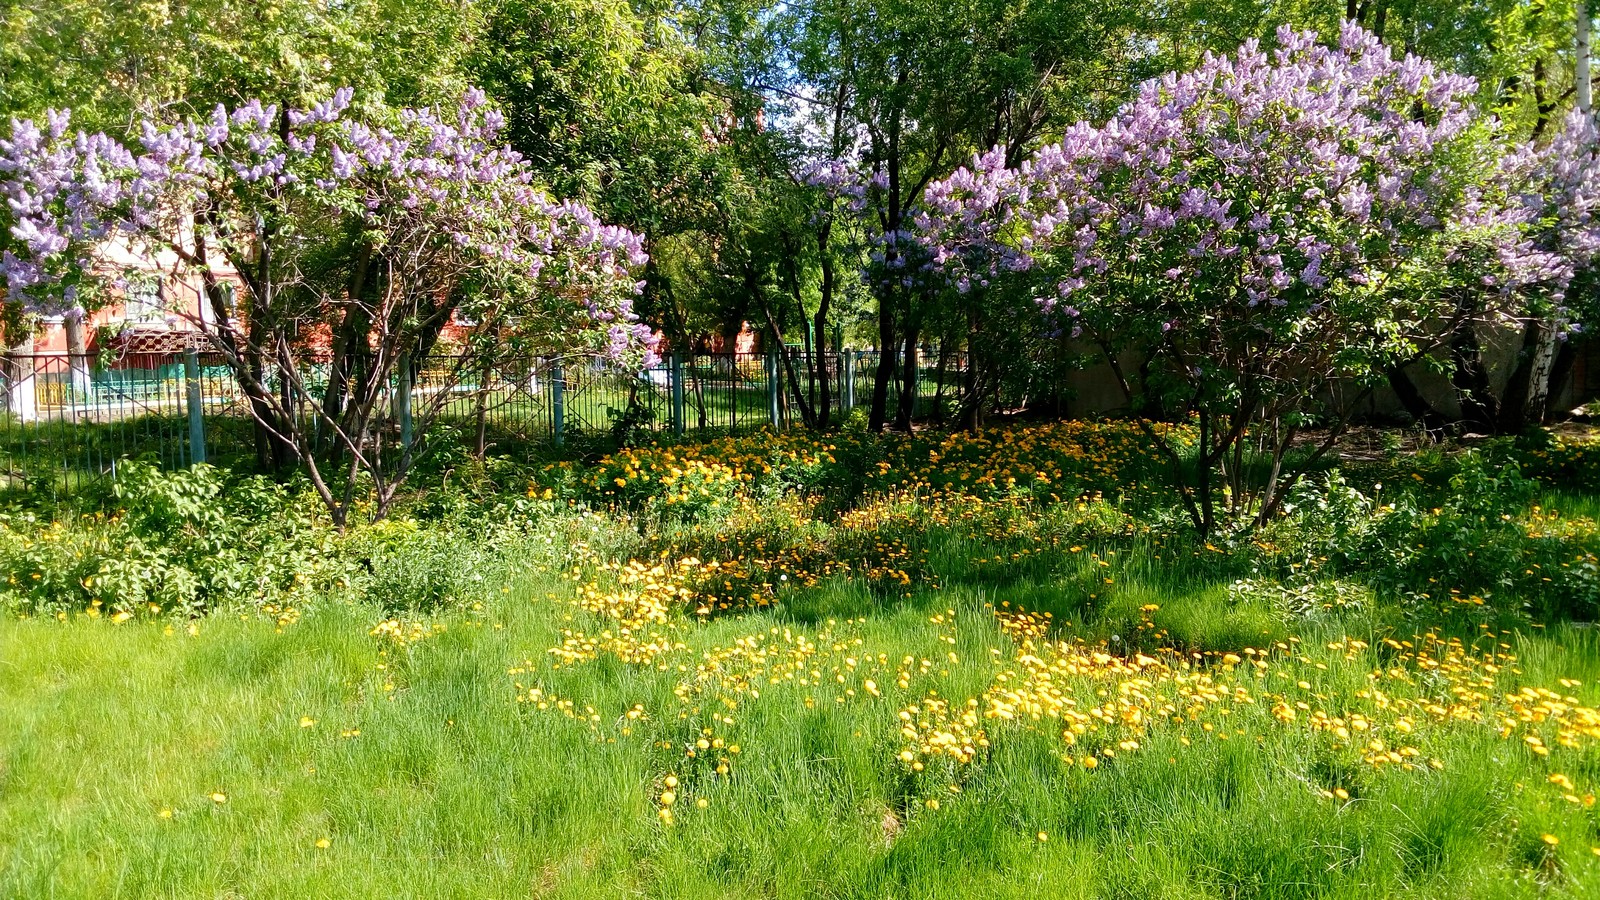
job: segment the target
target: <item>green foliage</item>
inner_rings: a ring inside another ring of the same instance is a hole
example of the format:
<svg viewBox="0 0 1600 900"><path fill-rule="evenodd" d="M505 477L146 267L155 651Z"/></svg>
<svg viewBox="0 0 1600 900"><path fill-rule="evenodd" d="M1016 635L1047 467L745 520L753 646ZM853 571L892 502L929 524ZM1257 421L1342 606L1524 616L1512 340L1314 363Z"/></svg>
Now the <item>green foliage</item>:
<svg viewBox="0 0 1600 900"><path fill-rule="evenodd" d="M1518 615L1541 621L1557 618L1592 620L1600 615L1600 529L1590 517L1568 516L1533 505L1540 485L1522 474L1515 462L1492 463L1481 453L1469 451L1449 461L1447 483L1433 488L1420 473L1386 490L1387 502L1360 492L1335 473L1320 482L1303 482L1293 493L1287 518L1265 534L1270 563L1303 587L1334 572L1358 579L1386 595L1404 598L1418 615L1434 615L1441 609L1468 616ZM1341 600L1335 597L1313 601L1320 605Z"/></svg>
<svg viewBox="0 0 1600 900"><path fill-rule="evenodd" d="M0 97L0 122L12 116L39 117L46 108L73 108L78 124L92 129L125 127L135 113L180 105L207 115L213 105L260 97L281 103L324 98L343 85L392 105L425 104L458 95L465 84L459 61L481 28L481 10L477 4L356 0L334 4L301 0L244 5L223 0L155 4L138 0L18 0L7 5L5 31L0 33L0 79L8 88Z"/></svg>
<svg viewBox="0 0 1600 900"><path fill-rule="evenodd" d="M16 612L35 615L62 613L86 608L137 615L188 615L219 608L256 608L275 616L349 582L350 572L334 555L337 533L320 519L310 497L257 477L226 479L219 470L203 465L171 473L143 463L126 463L111 492L114 511L45 522L32 513L14 514L0 524L0 555L12 575L0 601Z"/></svg>
<svg viewBox="0 0 1600 900"><path fill-rule="evenodd" d="M431 612L447 606L464 607L483 601L487 590L486 578L496 573L491 563L496 559L493 546L481 534L420 525L411 519L381 523L358 531L347 549L360 559L366 574L360 581L361 598L385 610Z"/></svg>

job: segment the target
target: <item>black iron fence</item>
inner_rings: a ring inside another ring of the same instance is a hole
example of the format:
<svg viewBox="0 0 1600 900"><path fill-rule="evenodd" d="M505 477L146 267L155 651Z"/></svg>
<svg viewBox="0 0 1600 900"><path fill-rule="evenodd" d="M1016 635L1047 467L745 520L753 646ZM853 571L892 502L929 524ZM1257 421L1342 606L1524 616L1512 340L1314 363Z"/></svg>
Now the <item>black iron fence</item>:
<svg viewBox="0 0 1600 900"><path fill-rule="evenodd" d="M454 356L423 359L409 383L388 384L385 405L405 433L414 410L428 410L436 434L498 452L514 452L535 443L561 444L570 436L622 436L625 432L732 433L801 424L805 408L818 409L825 387L833 420L870 403L879 355L868 350L813 354L792 347L784 353L672 355L643 372L623 373L592 363L542 357L501 361L473 370ZM0 354L0 489L64 493L115 474L120 461L141 457L172 468L200 461L253 456L256 436L248 405L221 354L191 350L116 355ZM913 413L918 419L938 418L955 405L965 361L961 353L918 353L911 374L899 358L886 401L892 416L904 385L914 385ZM313 396L328 378L325 368L310 363L299 377ZM308 428L317 418L305 411Z"/></svg>

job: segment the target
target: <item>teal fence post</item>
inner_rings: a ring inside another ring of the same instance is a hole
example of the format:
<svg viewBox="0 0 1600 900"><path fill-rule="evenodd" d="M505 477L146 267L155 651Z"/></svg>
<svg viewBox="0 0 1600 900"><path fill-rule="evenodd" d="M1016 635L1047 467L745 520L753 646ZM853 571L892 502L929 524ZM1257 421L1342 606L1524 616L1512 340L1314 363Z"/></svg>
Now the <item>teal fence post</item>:
<svg viewBox="0 0 1600 900"><path fill-rule="evenodd" d="M768 351L766 363L770 422L774 428L779 427L781 415L779 397L780 386L779 381L779 365L776 351Z"/></svg>
<svg viewBox="0 0 1600 900"><path fill-rule="evenodd" d="M563 445L564 439L564 378L562 366L559 360L553 364L550 375L552 410L553 441L555 446L559 447Z"/></svg>
<svg viewBox="0 0 1600 900"><path fill-rule="evenodd" d="M911 408L913 417L917 417L918 406L922 399L922 389L920 371L920 362L921 352L920 348L913 348L910 359L909 374L912 395Z"/></svg>
<svg viewBox="0 0 1600 900"><path fill-rule="evenodd" d="M851 411L855 404L855 371L858 351L841 351L843 358L844 379L843 392L843 408L845 412Z"/></svg>
<svg viewBox="0 0 1600 900"><path fill-rule="evenodd" d="M190 462L193 464L206 462L207 455L205 446L203 396L197 349L191 348L185 353L184 368L186 388L186 401L189 435Z"/></svg>
<svg viewBox="0 0 1600 900"><path fill-rule="evenodd" d="M673 351L670 356L668 375L670 382L672 410L672 423L674 434L681 437L685 430L685 410L683 384L683 370L681 356L677 351Z"/></svg>
<svg viewBox="0 0 1600 900"><path fill-rule="evenodd" d="M414 377L414 368L410 354L401 357L396 399L396 414L399 419L401 447L403 453L411 447L413 435L412 396Z"/></svg>

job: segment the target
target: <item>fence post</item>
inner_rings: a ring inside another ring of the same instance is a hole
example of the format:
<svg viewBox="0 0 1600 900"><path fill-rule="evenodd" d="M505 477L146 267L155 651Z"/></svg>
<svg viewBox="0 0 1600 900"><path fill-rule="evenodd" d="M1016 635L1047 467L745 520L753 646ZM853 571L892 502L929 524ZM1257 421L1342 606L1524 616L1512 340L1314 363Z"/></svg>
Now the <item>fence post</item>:
<svg viewBox="0 0 1600 900"><path fill-rule="evenodd" d="M841 352L843 359L844 376L843 395L843 411L847 413L854 409L855 399L855 373L858 351L845 350Z"/></svg>
<svg viewBox="0 0 1600 900"><path fill-rule="evenodd" d="M779 427L781 416L779 398L779 373L780 369L776 352L769 350L766 361L770 422L775 429Z"/></svg>
<svg viewBox="0 0 1600 900"><path fill-rule="evenodd" d="M561 447L564 442L564 377L561 363L558 359L554 364L551 371L551 387L553 439L554 446Z"/></svg>
<svg viewBox="0 0 1600 900"><path fill-rule="evenodd" d="M186 388L186 401L189 436L190 464L206 463L207 458L204 427L204 404L197 348L190 347L186 352L184 359L184 369Z"/></svg>
<svg viewBox="0 0 1600 900"><path fill-rule="evenodd" d="M683 436L685 429L685 409L683 383L683 372L682 359L679 353L675 350L670 355L670 361L668 373L670 384L672 409L671 413L673 430L676 436Z"/></svg>
<svg viewBox="0 0 1600 900"><path fill-rule="evenodd" d="M908 376L910 381L912 398L910 407L913 419L917 416L917 410L921 397L922 392L920 366L921 351L920 347L913 347L910 355Z"/></svg>
<svg viewBox="0 0 1600 900"><path fill-rule="evenodd" d="M411 446L413 434L412 407L412 391L414 379L414 370L410 353L401 356L399 363L399 371L395 399L395 415L399 419L401 447L402 453Z"/></svg>

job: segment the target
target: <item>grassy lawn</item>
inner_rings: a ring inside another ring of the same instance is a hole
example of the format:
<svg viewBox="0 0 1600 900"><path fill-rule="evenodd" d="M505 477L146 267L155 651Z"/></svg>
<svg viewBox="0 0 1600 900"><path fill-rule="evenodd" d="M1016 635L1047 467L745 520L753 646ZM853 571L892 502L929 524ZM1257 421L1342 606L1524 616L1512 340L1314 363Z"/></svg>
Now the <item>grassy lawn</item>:
<svg viewBox="0 0 1600 900"><path fill-rule="evenodd" d="M699 450L646 450L529 475L512 508L472 498L467 518L521 508L515 538L422 544L460 523L442 515L395 544L427 574L471 556L441 595L418 601L405 587L425 574L300 594L294 603L238 603L183 617L98 601L21 608L0 624L0 897L610 897L1430 897L1595 896L1600 890L1600 638L1576 609L1545 615L1537 576L1487 595L1469 590L1472 567L1425 560L1438 591L1379 576L1379 560L1302 572L1291 544L1325 546L1310 520L1229 543L1201 542L1174 529L1138 490L1140 457L1090 430L938 449L942 463L913 441L855 466L860 494L839 505L804 480L840 476L796 441L731 440ZM1594 495L1540 489L1514 517L1530 542L1557 540L1578 567L1593 548ZM1002 483L1024 464L1055 474L1031 490L953 492L941 480ZM1450 496L1425 493L1423 532L1449 518ZM1073 480L1101 496L1050 496ZM786 472L785 484L762 483L761 466ZM846 464L844 443L814 451Z"/></svg>

